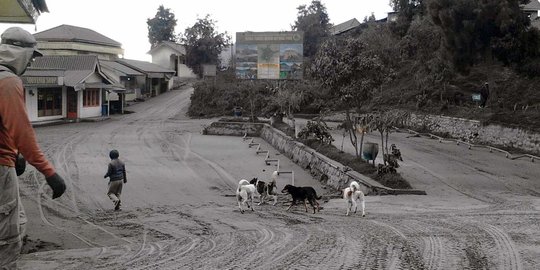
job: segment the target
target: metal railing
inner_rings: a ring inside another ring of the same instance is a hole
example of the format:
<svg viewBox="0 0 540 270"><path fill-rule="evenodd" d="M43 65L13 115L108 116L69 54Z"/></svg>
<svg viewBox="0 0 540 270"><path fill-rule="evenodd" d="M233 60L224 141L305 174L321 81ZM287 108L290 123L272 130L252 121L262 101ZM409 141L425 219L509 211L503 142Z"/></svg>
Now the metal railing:
<svg viewBox="0 0 540 270"><path fill-rule="evenodd" d="M278 174L278 175L283 174L290 174L291 176L291 183L294 187L295 180L294 176L294 172L293 170L287 171L282 171L280 168L280 160L275 158L270 158L270 152L267 150L262 150L261 148L261 144L255 142L253 137L248 137L246 132L243 137L242 136L243 141L248 141L248 147L250 148L254 146L258 146L256 148L256 154L265 154L265 158L264 161L266 165L270 165L273 163L275 163L277 167L276 170Z"/></svg>

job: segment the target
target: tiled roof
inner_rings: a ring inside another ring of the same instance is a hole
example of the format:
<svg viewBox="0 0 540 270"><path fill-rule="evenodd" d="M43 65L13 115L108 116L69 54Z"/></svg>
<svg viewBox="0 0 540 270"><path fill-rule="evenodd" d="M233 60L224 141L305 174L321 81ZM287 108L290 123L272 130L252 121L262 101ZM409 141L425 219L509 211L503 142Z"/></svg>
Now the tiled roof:
<svg viewBox="0 0 540 270"><path fill-rule="evenodd" d="M182 45L174 42L168 41L162 41L155 47L151 49L148 53L148 54L152 54L155 50L163 46L166 46L170 48L174 51L180 54L185 55L186 53L185 47Z"/></svg>
<svg viewBox="0 0 540 270"><path fill-rule="evenodd" d="M53 69L49 69L45 70L41 69L36 69L28 68L22 76L24 77L25 76L46 77L50 76L59 77L63 77L65 72L65 70Z"/></svg>
<svg viewBox="0 0 540 270"><path fill-rule="evenodd" d="M98 58L94 55L71 55L67 56L45 56L36 58L25 75L44 76L60 76L63 71L64 85L74 87L84 82L86 78L95 73L97 68L98 71ZM106 81L110 81L110 79L106 77L101 73L100 73Z"/></svg>
<svg viewBox="0 0 540 270"><path fill-rule="evenodd" d="M117 47L121 47L121 43L107 37L93 30L85 28L69 25L64 24L35 34L34 35L37 41L64 41L79 42L100 45L110 46Z"/></svg>
<svg viewBox="0 0 540 270"><path fill-rule="evenodd" d="M355 18L352 19L345 22L334 26L330 29L330 33L333 35L337 35L350 30L360 25L359 21Z"/></svg>
<svg viewBox="0 0 540 270"><path fill-rule="evenodd" d="M117 62L118 62L136 70L141 72L148 73L175 73L175 71L173 70L167 69L155 64L149 62L136 60L128 59L118 59Z"/></svg>
<svg viewBox="0 0 540 270"><path fill-rule="evenodd" d="M94 55L72 55L70 56L49 56L37 57L33 63L32 63L31 67L35 69L52 69L75 70L89 70L94 71L96 67L98 57Z"/></svg>
<svg viewBox="0 0 540 270"><path fill-rule="evenodd" d="M118 62L112 61L103 60L99 60L99 64L103 67L114 70L121 73L125 75L129 75L133 76L144 75L144 74L129 67Z"/></svg>
<svg viewBox="0 0 540 270"><path fill-rule="evenodd" d="M74 87L84 82L84 80L94 73L94 71L84 70L66 70L65 72L64 81L64 85L72 87Z"/></svg>

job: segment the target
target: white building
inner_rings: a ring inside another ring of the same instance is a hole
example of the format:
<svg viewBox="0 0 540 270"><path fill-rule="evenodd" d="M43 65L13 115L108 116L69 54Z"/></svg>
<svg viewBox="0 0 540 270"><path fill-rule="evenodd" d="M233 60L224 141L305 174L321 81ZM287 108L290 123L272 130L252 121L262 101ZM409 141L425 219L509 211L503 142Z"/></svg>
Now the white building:
<svg viewBox="0 0 540 270"><path fill-rule="evenodd" d="M79 55L77 56L50 56L38 57L22 77L25 88L25 99L27 111L31 122L38 122L63 119L75 120L96 117L109 113L107 106L103 106L103 101L108 92L125 91L117 86L101 72L97 56L93 55Z"/></svg>
<svg viewBox="0 0 540 270"><path fill-rule="evenodd" d="M160 66L167 69L173 70L177 73L175 74L176 80L189 79L197 77L189 67L185 63L186 50L184 46L173 42L167 41L162 41L148 52L152 58L152 63Z"/></svg>

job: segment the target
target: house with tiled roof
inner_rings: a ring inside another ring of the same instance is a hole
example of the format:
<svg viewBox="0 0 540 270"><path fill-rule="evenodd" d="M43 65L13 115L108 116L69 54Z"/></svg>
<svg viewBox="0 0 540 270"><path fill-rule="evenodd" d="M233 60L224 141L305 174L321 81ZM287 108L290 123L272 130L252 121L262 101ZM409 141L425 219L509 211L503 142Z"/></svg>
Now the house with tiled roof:
<svg viewBox="0 0 540 270"><path fill-rule="evenodd" d="M99 60L99 64L102 70L114 83L123 85L125 89L125 101L132 101L138 98L142 98L144 95L146 83L146 74L143 73L131 68L116 61Z"/></svg>
<svg viewBox="0 0 540 270"><path fill-rule="evenodd" d="M45 55L77 55L88 54L97 55L99 59L110 60L114 60L123 56L124 52L122 48L122 44L93 30L81 27L63 24L59 26L34 34L38 44L37 45L38 49Z"/></svg>
<svg viewBox="0 0 540 270"><path fill-rule="evenodd" d="M155 96L167 91L172 87L170 84L171 80L176 73L174 70L166 68L156 64L144 61L135 60L131 59L117 59L116 62L146 75L145 80L145 85L144 89L141 89L141 95L146 96Z"/></svg>
<svg viewBox="0 0 540 270"><path fill-rule="evenodd" d="M122 86L116 84L103 73L98 62L98 57L94 55L69 55L67 56L48 56L38 57L21 77L25 87L25 100L28 113L31 122L38 122L62 119L78 120L86 118L90 118L108 114L108 106L105 106L103 97L111 93L124 91Z"/></svg>

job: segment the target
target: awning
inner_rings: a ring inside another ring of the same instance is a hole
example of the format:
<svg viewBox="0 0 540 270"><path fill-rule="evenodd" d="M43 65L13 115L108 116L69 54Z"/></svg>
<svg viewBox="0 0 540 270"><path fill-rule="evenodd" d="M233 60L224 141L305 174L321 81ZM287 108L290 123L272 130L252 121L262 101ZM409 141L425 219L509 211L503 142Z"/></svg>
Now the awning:
<svg viewBox="0 0 540 270"><path fill-rule="evenodd" d="M48 12L48 9L45 0L2 0L0 3L0 22L5 23L22 23L35 24L38 17L40 13L44 12Z"/></svg>

